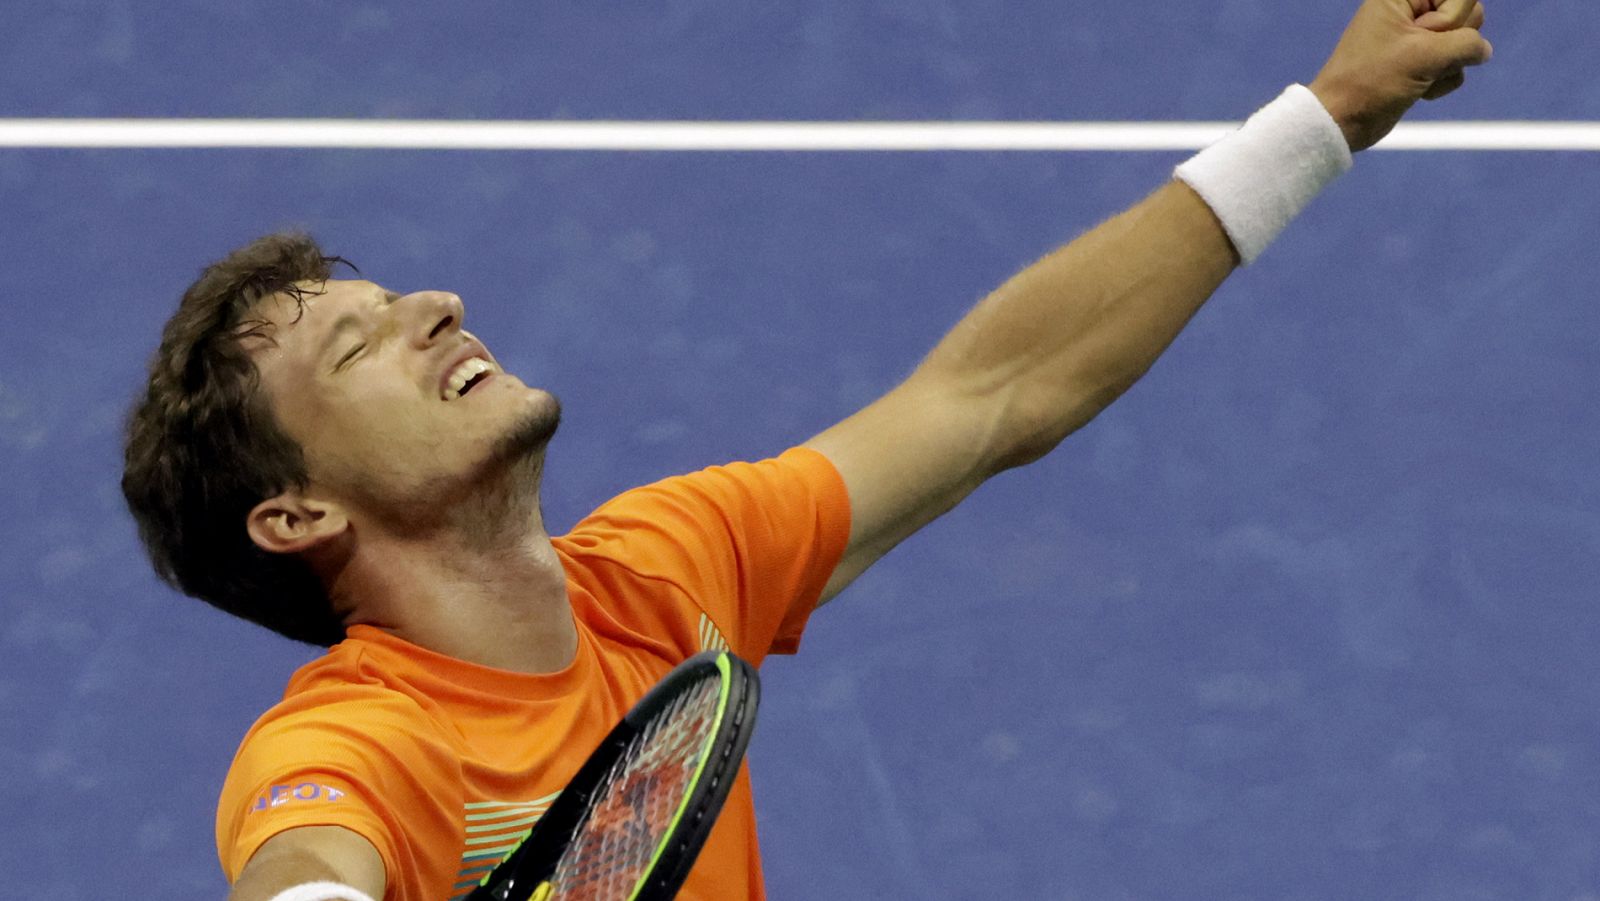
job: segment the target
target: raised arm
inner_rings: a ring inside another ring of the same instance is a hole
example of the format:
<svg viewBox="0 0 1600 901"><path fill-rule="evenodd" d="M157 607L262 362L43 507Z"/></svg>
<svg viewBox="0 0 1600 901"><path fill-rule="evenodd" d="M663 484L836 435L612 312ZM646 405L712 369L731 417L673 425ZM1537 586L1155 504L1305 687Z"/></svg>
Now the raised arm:
<svg viewBox="0 0 1600 901"><path fill-rule="evenodd" d="M1014 276L977 305L948 333L908 379L876 402L807 442L840 470L852 501L851 543L823 595L829 599L902 539L958 503L988 477L1040 458L1128 389L1149 367L1241 260L1258 253L1264 236L1261 213L1284 214L1279 198L1305 186L1289 149L1327 151L1314 143L1343 140L1353 152L1367 148L1387 134L1416 99L1441 97L1461 85L1463 67L1487 61L1490 50L1478 31L1484 16L1479 0L1366 0L1310 90L1322 107L1310 106L1328 137L1310 133L1292 116L1266 127L1247 126L1230 147L1202 155L1209 164L1189 182L1201 185L1201 193L1177 180ZM1250 166L1282 141L1283 170ZM1263 198L1237 197L1257 190Z"/></svg>

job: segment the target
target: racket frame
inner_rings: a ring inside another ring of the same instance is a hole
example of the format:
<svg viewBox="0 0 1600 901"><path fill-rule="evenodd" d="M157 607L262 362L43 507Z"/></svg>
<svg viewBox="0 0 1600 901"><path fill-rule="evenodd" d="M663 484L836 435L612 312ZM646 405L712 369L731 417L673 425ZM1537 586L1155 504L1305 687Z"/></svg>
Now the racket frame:
<svg viewBox="0 0 1600 901"><path fill-rule="evenodd" d="M642 875L625 901L666 901L675 895L708 836L734 780L752 734L760 695L758 675L751 665L727 651L705 651L679 664L628 711L595 749L522 842L482 880L465 901L523 901L549 879L580 825L600 783L637 735L671 702L713 669L720 675L716 727L712 738L703 745L690 790L681 801Z"/></svg>

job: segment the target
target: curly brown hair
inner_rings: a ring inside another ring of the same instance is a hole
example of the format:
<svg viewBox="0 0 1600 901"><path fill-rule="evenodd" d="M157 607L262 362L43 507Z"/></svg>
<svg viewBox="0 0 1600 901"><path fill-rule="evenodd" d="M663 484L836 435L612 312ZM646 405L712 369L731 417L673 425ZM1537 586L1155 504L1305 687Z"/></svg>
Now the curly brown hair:
<svg viewBox="0 0 1600 901"><path fill-rule="evenodd" d="M128 421L122 489L156 573L177 589L296 640L327 647L343 639L344 627L319 580L301 558L261 550L247 534L246 515L259 502L289 488L306 486L308 475L301 446L281 429L261 388L258 371L242 341L249 335L271 340L253 309L261 299L281 294L303 303L300 283L325 281L342 258L326 255L310 235L281 232L260 238L205 269L185 293L166 327L151 366L146 391L137 399Z"/></svg>

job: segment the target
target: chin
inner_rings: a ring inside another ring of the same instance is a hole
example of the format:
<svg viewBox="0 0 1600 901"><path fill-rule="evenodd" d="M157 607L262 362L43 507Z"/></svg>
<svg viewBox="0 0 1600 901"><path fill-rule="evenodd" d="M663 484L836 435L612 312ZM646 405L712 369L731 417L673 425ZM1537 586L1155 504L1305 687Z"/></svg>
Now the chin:
<svg viewBox="0 0 1600 901"><path fill-rule="evenodd" d="M559 427L561 415L561 407L557 398L546 392L538 392L538 399L529 405L514 422L510 424L497 443L495 457L508 462L542 454Z"/></svg>

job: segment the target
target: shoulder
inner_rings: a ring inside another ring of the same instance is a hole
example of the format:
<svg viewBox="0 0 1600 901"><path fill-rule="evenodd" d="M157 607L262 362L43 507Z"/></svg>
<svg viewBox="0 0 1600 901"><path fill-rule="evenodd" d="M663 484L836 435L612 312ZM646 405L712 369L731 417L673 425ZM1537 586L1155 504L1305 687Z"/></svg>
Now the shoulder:
<svg viewBox="0 0 1600 901"><path fill-rule="evenodd" d="M221 799L253 802L260 793L310 774L320 774L334 781L316 784L377 786L391 783L397 770L418 777L447 777L457 769L457 755L438 726L410 699L389 690L313 692L279 704L264 714L243 738L226 775Z"/></svg>
<svg viewBox="0 0 1600 901"><path fill-rule="evenodd" d="M696 651L723 642L746 658L757 662L771 650L775 637L798 634L848 542L851 514L844 482L829 460L817 451L801 447L764 461L728 463L656 482L614 497L554 542L572 578L587 589L621 621L648 635L675 634L682 646ZM778 646L790 648L794 640L785 636Z"/></svg>
<svg viewBox="0 0 1600 901"><path fill-rule="evenodd" d="M397 731L424 737L441 733L440 727L411 692L400 690L389 671L373 662L362 641L347 641L296 671L288 682L283 699L264 713L245 736L245 743L287 732L328 729L344 732L355 730L381 736Z"/></svg>
<svg viewBox="0 0 1600 901"><path fill-rule="evenodd" d="M271 739L282 734L313 731L356 732L386 738L397 732L422 737L442 734L442 729L417 701L405 693L382 685L319 685L289 696L262 714L246 735L243 744Z"/></svg>
<svg viewBox="0 0 1600 901"><path fill-rule="evenodd" d="M462 764L451 742L414 700L377 684L313 688L297 692L266 712L244 737L229 768L217 800L216 835L219 858L231 880L267 841L297 827L342 827L372 845L390 875L425 869L430 874L443 868L419 837L435 836L447 848L463 802Z"/></svg>
<svg viewBox="0 0 1600 901"><path fill-rule="evenodd" d="M398 838L387 824L404 821L403 816L432 820L431 810L459 810L462 778L460 756L444 731L413 699L381 685L351 684L304 687L264 713L244 736L226 774L217 802L218 843L225 865L235 872L263 840L288 827L318 824L343 825L360 833L392 859Z"/></svg>
<svg viewBox="0 0 1600 901"><path fill-rule="evenodd" d="M657 531L684 531L725 530L753 517L771 520L789 514L810 514L819 509L849 515L843 480L828 459L813 449L798 446L772 458L751 462L733 462L667 478L622 493L607 501L579 523L562 539L580 546L592 546L614 539L623 532L638 529Z"/></svg>
<svg viewBox="0 0 1600 901"><path fill-rule="evenodd" d="M398 762L414 772L438 772L452 768L457 757L444 727L412 697L375 680L353 677L354 660L331 654L297 671L283 699L261 715L241 740L225 781L224 795L254 791L291 773L316 771L354 781L382 780Z"/></svg>

